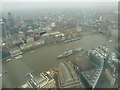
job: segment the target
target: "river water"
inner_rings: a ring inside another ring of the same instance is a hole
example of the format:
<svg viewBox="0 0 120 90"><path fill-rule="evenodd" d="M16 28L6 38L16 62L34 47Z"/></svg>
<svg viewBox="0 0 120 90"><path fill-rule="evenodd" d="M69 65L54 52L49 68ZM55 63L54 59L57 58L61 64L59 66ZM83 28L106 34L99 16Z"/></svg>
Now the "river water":
<svg viewBox="0 0 120 90"><path fill-rule="evenodd" d="M58 60L56 58L59 54L63 53L67 48L70 49L76 48L78 47L85 48L83 49L87 50L98 47L99 46L104 44L109 46L107 47L113 48L118 45L116 40L113 39L113 42L108 42L108 37L107 39L104 35L98 34L95 34L91 35L83 36L80 40L68 43L62 44L64 43L58 44L50 45L35 49L34 51L35 51L34 53L30 53L30 52L24 54L22 59L20 60L13 60L9 62L3 62L3 72L7 72L5 71L9 72L7 73L2 76L3 84L3 88L7 88L14 87L17 85L22 83L29 79L29 77L25 77L26 74L35 71L33 72L37 75L41 72L52 67L57 64L63 61L67 60L71 60L75 59L75 55L71 56L68 58L66 58Z"/></svg>

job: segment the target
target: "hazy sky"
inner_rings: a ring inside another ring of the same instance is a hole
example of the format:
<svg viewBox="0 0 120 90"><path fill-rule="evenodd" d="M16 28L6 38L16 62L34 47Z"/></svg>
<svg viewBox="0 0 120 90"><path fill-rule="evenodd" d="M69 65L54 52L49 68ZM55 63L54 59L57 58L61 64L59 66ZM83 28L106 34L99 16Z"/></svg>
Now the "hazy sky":
<svg viewBox="0 0 120 90"><path fill-rule="evenodd" d="M120 0L1 0L4 2L118 2Z"/></svg>
<svg viewBox="0 0 120 90"><path fill-rule="evenodd" d="M113 6L117 7L117 3L113 2L109 2L105 3L106 2L102 3L104 2L4 2L3 4L2 2L2 7L3 11L12 11L19 10L23 10L30 9L28 10L33 9L46 8L50 8L55 7L53 8L61 7L65 8L63 7L82 7L86 8L91 7L89 8L93 7L91 8L101 7L105 8L106 7L112 7L110 6L114 7Z"/></svg>

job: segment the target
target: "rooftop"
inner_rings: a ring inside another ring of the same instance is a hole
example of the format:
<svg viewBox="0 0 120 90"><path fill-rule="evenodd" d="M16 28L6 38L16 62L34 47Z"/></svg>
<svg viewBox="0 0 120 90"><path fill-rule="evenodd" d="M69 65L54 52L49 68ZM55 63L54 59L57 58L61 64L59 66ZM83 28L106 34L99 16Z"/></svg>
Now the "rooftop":
<svg viewBox="0 0 120 90"><path fill-rule="evenodd" d="M96 68L91 70L85 71L83 71L82 74L83 76L91 87L94 87L98 79L101 72L100 73L101 69L102 68Z"/></svg>
<svg viewBox="0 0 120 90"><path fill-rule="evenodd" d="M71 87L82 86L82 84L75 71L73 67L71 62L63 62L59 64L58 67L59 75L58 73L59 79L60 87L64 88Z"/></svg>

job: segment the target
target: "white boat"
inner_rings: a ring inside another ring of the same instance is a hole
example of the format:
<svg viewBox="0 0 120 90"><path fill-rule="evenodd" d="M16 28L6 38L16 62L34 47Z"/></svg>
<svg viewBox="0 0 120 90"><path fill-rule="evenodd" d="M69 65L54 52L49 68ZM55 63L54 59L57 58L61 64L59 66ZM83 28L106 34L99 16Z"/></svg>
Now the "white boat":
<svg viewBox="0 0 120 90"><path fill-rule="evenodd" d="M0 76L2 76L8 72L3 72L5 73L0 74Z"/></svg>
<svg viewBox="0 0 120 90"><path fill-rule="evenodd" d="M34 53L36 51L32 51L29 53Z"/></svg>
<svg viewBox="0 0 120 90"><path fill-rule="evenodd" d="M10 59L5 60L8 62L12 60Z"/></svg>
<svg viewBox="0 0 120 90"><path fill-rule="evenodd" d="M24 57L21 55L19 55L14 58L17 60L18 60Z"/></svg>
<svg viewBox="0 0 120 90"><path fill-rule="evenodd" d="M107 41L110 42L112 42L112 40Z"/></svg>
<svg viewBox="0 0 120 90"><path fill-rule="evenodd" d="M3 74L0 74L1 77Z"/></svg>

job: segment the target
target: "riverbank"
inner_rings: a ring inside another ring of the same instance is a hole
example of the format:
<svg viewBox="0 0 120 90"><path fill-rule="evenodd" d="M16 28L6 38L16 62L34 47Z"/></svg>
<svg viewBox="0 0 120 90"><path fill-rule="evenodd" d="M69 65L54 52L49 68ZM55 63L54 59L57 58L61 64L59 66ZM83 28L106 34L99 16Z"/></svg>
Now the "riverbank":
<svg viewBox="0 0 120 90"><path fill-rule="evenodd" d="M63 52L68 48L68 49L72 49L80 47L86 50L91 50L89 49L95 48L99 46L104 44L108 46L109 48L113 48L119 44L116 43L118 42L113 39L113 41L112 42L108 42L108 40L104 35L98 34L93 34L91 35L83 36L80 40L68 43L59 43L47 45L40 48L34 49L35 52L33 53L27 52L23 54L23 58L21 60L17 61L14 60L7 63L5 62L3 62L3 71L7 71L8 72L7 74L3 76L3 87L8 88L15 86L16 84L24 82L30 78L24 78L23 76L27 73L32 72L30 71L35 71L35 75L38 75L45 70L49 69L63 61L65 61L74 60L75 58L78 54L70 56L71 57L60 59L62 60L57 60L57 56L61 54Z"/></svg>

